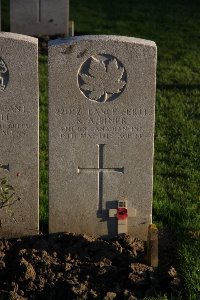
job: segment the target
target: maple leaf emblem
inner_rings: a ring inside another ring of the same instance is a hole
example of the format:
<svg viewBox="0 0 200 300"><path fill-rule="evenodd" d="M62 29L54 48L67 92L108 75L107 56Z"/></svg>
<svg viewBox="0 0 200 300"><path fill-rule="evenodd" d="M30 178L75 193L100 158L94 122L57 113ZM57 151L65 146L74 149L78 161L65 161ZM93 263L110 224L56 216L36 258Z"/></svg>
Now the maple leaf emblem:
<svg viewBox="0 0 200 300"><path fill-rule="evenodd" d="M87 93L89 99L99 102L105 102L109 100L114 94L118 94L122 92L122 90L127 83L123 80L123 76L125 71L124 67L120 66L116 58L112 57L105 61L101 60L91 57L90 63L87 72L80 75L83 83L80 87L83 91Z"/></svg>

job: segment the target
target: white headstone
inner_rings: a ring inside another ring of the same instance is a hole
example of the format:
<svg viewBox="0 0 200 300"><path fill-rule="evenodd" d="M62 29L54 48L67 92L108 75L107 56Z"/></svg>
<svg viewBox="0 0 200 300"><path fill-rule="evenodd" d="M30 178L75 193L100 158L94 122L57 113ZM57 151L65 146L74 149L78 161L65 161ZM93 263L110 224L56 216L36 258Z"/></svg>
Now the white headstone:
<svg viewBox="0 0 200 300"><path fill-rule="evenodd" d="M1 30L1 0L0 1L0 32Z"/></svg>
<svg viewBox="0 0 200 300"><path fill-rule="evenodd" d="M55 35L59 34L68 35L69 31L69 0L10 0L10 22L11 32L13 32L35 36L44 35Z"/></svg>
<svg viewBox="0 0 200 300"><path fill-rule="evenodd" d="M110 236L126 231L138 238L146 239L148 227L152 220L153 155L156 73L156 46L154 42L128 37L106 36L83 36L63 40L51 41L49 47L49 168L50 233L66 231ZM125 217L127 222L117 222Z"/></svg>
<svg viewBox="0 0 200 300"><path fill-rule="evenodd" d="M38 104L38 44L37 39L16 34L0 32L0 37L0 133L0 231L0 238L5 237L17 237L37 234L39 227L38 213L39 209L38 184Z"/></svg>

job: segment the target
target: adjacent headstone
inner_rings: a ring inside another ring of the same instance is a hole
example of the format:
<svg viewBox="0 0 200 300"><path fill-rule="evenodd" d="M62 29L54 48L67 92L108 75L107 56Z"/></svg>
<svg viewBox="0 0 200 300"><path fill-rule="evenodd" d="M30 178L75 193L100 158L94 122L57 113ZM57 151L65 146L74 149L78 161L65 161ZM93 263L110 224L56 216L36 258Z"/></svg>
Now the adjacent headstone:
<svg viewBox="0 0 200 300"><path fill-rule="evenodd" d="M37 234L39 226L38 213L39 209L38 184L38 104L38 44L37 39L16 34L0 32L0 37L0 138L0 234L0 238L5 237L17 237Z"/></svg>
<svg viewBox="0 0 200 300"><path fill-rule="evenodd" d="M51 41L49 47L49 202L50 232L72 232L93 234L107 237L126 232L136 237L147 240L148 227L152 220L153 149L154 133L154 117L156 74L156 46L154 42L128 37L106 36L84 36L61 40Z"/></svg>
<svg viewBox="0 0 200 300"><path fill-rule="evenodd" d="M1 0L0 1L0 32L1 30Z"/></svg>
<svg viewBox="0 0 200 300"><path fill-rule="evenodd" d="M11 32L25 34L33 36L46 35L57 35L61 34L67 36L69 32L69 0L10 0L10 26Z"/></svg>

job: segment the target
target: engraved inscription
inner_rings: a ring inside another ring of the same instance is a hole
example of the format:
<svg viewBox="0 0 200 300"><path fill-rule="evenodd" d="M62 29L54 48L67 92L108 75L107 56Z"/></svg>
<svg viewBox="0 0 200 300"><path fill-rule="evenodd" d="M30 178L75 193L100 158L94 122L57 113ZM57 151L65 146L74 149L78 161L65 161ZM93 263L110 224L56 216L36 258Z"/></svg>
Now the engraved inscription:
<svg viewBox="0 0 200 300"><path fill-rule="evenodd" d="M5 136L13 136L15 135L19 137L22 137L26 135L29 128L28 124L26 122L26 111L25 106L22 106L17 104L13 104L6 107L0 110L0 135ZM20 121L21 122L16 121L19 119L18 116L20 116Z"/></svg>
<svg viewBox="0 0 200 300"><path fill-rule="evenodd" d="M8 69L5 63L1 57L0 58L0 90L5 90L7 86L9 78L9 74Z"/></svg>
<svg viewBox="0 0 200 300"><path fill-rule="evenodd" d="M92 56L85 61L80 68L78 75L78 85L81 92L84 96L90 100L98 102L103 103L114 100L120 95L121 95L125 88L127 82L127 78L126 71L124 67L120 61L115 57L109 54L97 54L99 55Z"/></svg>
<svg viewBox="0 0 200 300"><path fill-rule="evenodd" d="M111 139L115 138L122 139L128 139L132 138L137 139L141 139L143 136L143 131L141 127L121 126L115 126L111 127L103 126L88 127L86 126L82 127L78 126L63 126L61 129L60 138L63 139L93 139L97 138L106 139Z"/></svg>
<svg viewBox="0 0 200 300"><path fill-rule="evenodd" d="M24 217L21 216L17 217L11 216L13 217L7 217L0 219L0 225L2 226L16 224L24 223L25 222Z"/></svg>
<svg viewBox="0 0 200 300"><path fill-rule="evenodd" d="M25 108L24 104L23 106L15 104L16 105L10 105L7 109L6 108L7 112L18 113L24 113L25 112Z"/></svg>
<svg viewBox="0 0 200 300"><path fill-rule="evenodd" d="M150 132L144 128L142 119L146 119L152 113L146 109L141 107L137 108L132 107L112 108L105 108L101 107L97 108L89 108L85 110L81 108L77 107L70 107L66 108L56 108L55 112L59 120L62 121L62 125L59 128L59 137L62 139L89 139L87 140L96 139L101 139L105 140L110 139L134 139L138 140L149 136Z"/></svg>

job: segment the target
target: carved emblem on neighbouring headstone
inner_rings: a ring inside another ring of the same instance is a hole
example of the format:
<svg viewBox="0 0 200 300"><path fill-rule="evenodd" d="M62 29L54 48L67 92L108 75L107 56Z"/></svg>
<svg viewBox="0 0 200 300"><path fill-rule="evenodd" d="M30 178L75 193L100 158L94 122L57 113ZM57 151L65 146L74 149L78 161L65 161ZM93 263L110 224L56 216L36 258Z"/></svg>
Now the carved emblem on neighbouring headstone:
<svg viewBox="0 0 200 300"><path fill-rule="evenodd" d="M0 90L5 90L6 87L8 83L8 77L9 77L8 73L8 69L5 63L1 57L0 60Z"/></svg>
<svg viewBox="0 0 200 300"><path fill-rule="evenodd" d="M82 64L78 73L78 85L81 91L85 97L91 100L98 102L105 102L115 100L124 90L127 82L127 78L126 71L124 67L120 61L115 57L111 55L107 54L100 54L98 55L92 56L89 58Z"/></svg>

